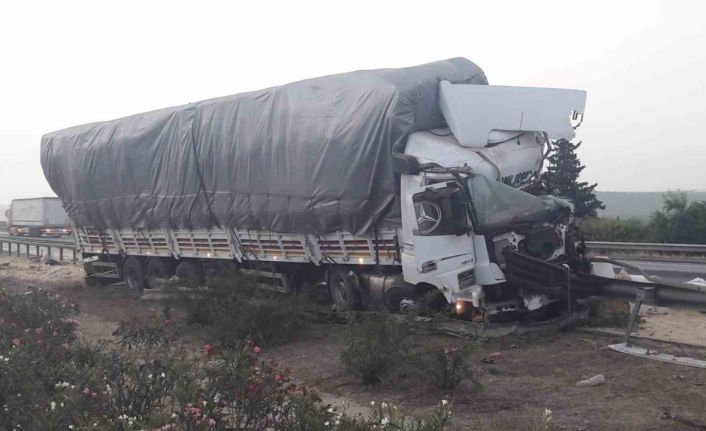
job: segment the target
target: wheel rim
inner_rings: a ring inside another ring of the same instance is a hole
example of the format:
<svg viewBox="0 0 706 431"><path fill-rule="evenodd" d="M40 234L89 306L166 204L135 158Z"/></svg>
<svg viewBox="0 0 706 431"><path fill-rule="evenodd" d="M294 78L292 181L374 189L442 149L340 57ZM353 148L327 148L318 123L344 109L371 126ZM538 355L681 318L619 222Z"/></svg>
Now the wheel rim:
<svg viewBox="0 0 706 431"><path fill-rule="evenodd" d="M399 301L399 312L402 313L408 313L416 311L418 307L416 301L410 298L401 298Z"/></svg>
<svg viewBox="0 0 706 431"><path fill-rule="evenodd" d="M340 279L339 278L338 282L333 285L333 296L334 302L338 305L348 305L349 301L349 296L348 287L344 280Z"/></svg>
<svg viewBox="0 0 706 431"><path fill-rule="evenodd" d="M129 288L132 289L137 289L139 284L136 272L131 268L130 268L126 271L125 278Z"/></svg>

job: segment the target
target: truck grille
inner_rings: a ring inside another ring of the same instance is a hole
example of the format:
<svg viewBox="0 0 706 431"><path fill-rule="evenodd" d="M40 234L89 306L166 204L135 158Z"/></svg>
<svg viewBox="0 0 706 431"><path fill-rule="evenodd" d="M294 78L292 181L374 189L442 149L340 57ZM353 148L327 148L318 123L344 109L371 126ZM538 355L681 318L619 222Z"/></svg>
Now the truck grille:
<svg viewBox="0 0 706 431"><path fill-rule="evenodd" d="M462 290L470 287L475 285L475 278L473 270L468 270L458 274L458 279L459 289Z"/></svg>

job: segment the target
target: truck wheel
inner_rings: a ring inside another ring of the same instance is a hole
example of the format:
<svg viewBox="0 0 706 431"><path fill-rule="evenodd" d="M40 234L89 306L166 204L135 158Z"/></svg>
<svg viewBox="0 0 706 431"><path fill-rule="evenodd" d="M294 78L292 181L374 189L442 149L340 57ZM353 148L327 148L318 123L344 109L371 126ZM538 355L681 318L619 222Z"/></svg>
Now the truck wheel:
<svg viewBox="0 0 706 431"><path fill-rule="evenodd" d="M140 260L133 256L128 257L123 266L122 273L123 279L131 290L142 291L146 286L144 268Z"/></svg>
<svg viewBox="0 0 706 431"><path fill-rule="evenodd" d="M418 296L413 285L400 281L392 282L392 285L389 290L385 293L385 301L388 308L391 312L400 313L410 313L416 311L418 308Z"/></svg>
<svg viewBox="0 0 706 431"><path fill-rule="evenodd" d="M152 285L154 279L161 279L166 280L173 276L175 273L174 263L168 259L154 257L147 260L146 271L146 278L147 288L156 288Z"/></svg>
<svg viewBox="0 0 706 431"><path fill-rule="evenodd" d="M335 268L329 272L328 281L329 293L334 306L337 310L350 311L348 310L360 309L362 304L357 275L352 271L342 268Z"/></svg>
<svg viewBox="0 0 706 431"><path fill-rule="evenodd" d="M175 274L179 279L184 280L188 280L190 284L191 282L198 286L204 282L204 275L201 266L196 262L188 260L184 260L179 263L176 267Z"/></svg>

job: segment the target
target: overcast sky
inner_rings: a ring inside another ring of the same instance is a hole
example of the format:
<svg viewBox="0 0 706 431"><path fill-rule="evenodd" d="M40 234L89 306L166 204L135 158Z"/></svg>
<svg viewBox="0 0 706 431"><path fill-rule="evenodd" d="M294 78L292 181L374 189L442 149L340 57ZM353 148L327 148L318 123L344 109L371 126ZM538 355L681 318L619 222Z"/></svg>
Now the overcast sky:
<svg viewBox="0 0 706 431"><path fill-rule="evenodd" d="M584 142L578 153L586 166L584 180L599 183L599 190L644 191L675 189L706 189L706 146L701 129L706 119L706 10L696 1L457 1L323 1L125 1L1 1L0 6L0 205L14 198L53 194L43 177L39 161L39 143L41 134L77 124L110 119L148 110L271 86L311 77L359 69L409 66L456 56L467 57L483 68L492 84L576 88L588 91L587 113L577 137Z"/></svg>

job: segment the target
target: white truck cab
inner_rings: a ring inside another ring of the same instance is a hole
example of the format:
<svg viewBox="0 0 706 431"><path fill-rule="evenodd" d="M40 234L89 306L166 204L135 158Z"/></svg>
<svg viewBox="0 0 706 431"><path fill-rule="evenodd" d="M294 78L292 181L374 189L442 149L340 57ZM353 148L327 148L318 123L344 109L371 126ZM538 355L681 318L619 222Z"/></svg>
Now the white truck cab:
<svg viewBox="0 0 706 431"><path fill-rule="evenodd" d="M429 284L442 292L448 302L455 303L459 309L470 303L476 309L482 308L492 290L506 284L502 251L506 247L517 249L521 242L534 255L551 262L565 254L565 224L570 216L570 204L560 199L546 196L540 197L524 192L522 188L536 179L541 171L546 149L552 139L572 139L574 129L570 121L583 114L586 96L584 91L535 88L458 85L442 82L440 86L440 103L449 128L417 132L410 135L403 156L399 157L402 207L401 257L404 280L414 285ZM496 294L500 310L518 306ZM528 296L524 302L541 305L541 301Z"/></svg>

